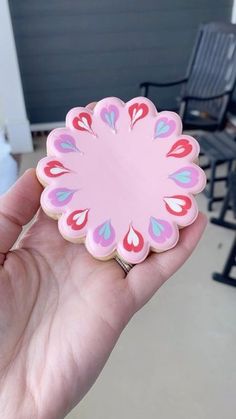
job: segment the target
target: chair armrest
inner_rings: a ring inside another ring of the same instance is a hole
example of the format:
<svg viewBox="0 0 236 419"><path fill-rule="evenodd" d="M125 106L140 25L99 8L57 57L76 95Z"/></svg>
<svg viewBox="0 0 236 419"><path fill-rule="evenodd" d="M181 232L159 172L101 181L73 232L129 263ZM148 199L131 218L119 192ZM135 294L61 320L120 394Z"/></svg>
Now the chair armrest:
<svg viewBox="0 0 236 419"><path fill-rule="evenodd" d="M159 83L153 82L145 82L141 83L139 87L141 87L139 88L152 86L157 87L168 87L185 83L189 79L185 78L183 79L182 79L170 82L163 82Z"/></svg>
<svg viewBox="0 0 236 419"><path fill-rule="evenodd" d="M232 90L229 90L216 95L206 97L196 96L189 96L187 95L182 97L181 100L184 101L190 100L203 101L207 101L212 100L219 99L223 97L232 93Z"/></svg>

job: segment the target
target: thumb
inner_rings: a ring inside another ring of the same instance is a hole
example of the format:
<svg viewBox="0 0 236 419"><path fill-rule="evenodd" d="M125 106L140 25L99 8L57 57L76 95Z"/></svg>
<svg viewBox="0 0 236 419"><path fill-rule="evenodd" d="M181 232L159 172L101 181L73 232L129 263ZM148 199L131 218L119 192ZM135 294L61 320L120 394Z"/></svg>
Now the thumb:
<svg viewBox="0 0 236 419"><path fill-rule="evenodd" d="M34 169L29 169L24 174L13 186L7 193L0 198L0 264L2 264L4 260L4 255L11 249L22 230L22 227L32 219L39 207L40 196L42 188L36 177Z"/></svg>

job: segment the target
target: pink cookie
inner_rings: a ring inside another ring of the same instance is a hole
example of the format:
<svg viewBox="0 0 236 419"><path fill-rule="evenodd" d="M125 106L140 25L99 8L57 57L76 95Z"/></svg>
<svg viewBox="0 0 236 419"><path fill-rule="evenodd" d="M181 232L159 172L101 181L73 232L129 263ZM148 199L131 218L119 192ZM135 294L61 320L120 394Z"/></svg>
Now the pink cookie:
<svg viewBox="0 0 236 419"><path fill-rule="evenodd" d="M66 118L66 127L53 130L47 140L47 156L38 163L37 174L40 181L46 186L41 198L42 209L50 216L58 219L59 232L68 240L74 242L84 241L89 252L97 259L108 259L117 255L125 261L134 264L139 263L145 259L151 250L157 252L165 251L176 245L179 235L179 227L190 225L197 217L198 209L193 196L204 188L206 182L204 172L195 164L199 151L199 145L195 139L182 133L182 124L178 115L168 111L158 113L152 102L144 97L134 98L126 104L117 98L109 97L98 102L93 111L80 107L70 110Z"/></svg>

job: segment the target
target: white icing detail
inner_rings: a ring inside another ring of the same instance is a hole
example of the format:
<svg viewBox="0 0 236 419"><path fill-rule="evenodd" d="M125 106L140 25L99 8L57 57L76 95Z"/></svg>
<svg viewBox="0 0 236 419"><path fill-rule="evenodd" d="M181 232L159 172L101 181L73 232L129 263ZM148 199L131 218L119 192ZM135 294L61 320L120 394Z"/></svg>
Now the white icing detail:
<svg viewBox="0 0 236 419"><path fill-rule="evenodd" d="M76 221L77 226L78 225L82 225L85 219L86 215L88 211L87 209L83 211L83 212L75 214L73 217L73 220Z"/></svg>
<svg viewBox="0 0 236 419"><path fill-rule="evenodd" d="M135 107L132 114L132 121L134 119L137 111Z"/></svg>
<svg viewBox="0 0 236 419"><path fill-rule="evenodd" d="M83 128L86 128L87 130L87 127L83 122L79 120L78 123L79 126Z"/></svg>
<svg viewBox="0 0 236 419"><path fill-rule="evenodd" d="M131 225L130 228L127 238L127 241L129 245L133 244L136 248L138 246L139 242L139 238L138 236L133 229Z"/></svg>
<svg viewBox="0 0 236 419"><path fill-rule="evenodd" d="M134 125L134 123L138 118L142 116L143 112L143 109L139 109L138 112L135 112L135 116L133 116L132 122Z"/></svg>
<svg viewBox="0 0 236 419"><path fill-rule="evenodd" d="M185 201L181 199L177 198L164 198L164 200L174 212L178 213L182 212L182 209L185 204Z"/></svg>
<svg viewBox="0 0 236 419"><path fill-rule="evenodd" d="M173 149L172 154L173 152L179 154L180 154L186 149L182 146L177 147L174 151Z"/></svg>
<svg viewBox="0 0 236 419"><path fill-rule="evenodd" d="M58 167L54 167L50 169L51 174L55 174L54 175L67 171L66 170L65 168Z"/></svg>
<svg viewBox="0 0 236 419"><path fill-rule="evenodd" d="M88 124L87 118L86 117L82 117L82 121L87 128L90 128Z"/></svg>

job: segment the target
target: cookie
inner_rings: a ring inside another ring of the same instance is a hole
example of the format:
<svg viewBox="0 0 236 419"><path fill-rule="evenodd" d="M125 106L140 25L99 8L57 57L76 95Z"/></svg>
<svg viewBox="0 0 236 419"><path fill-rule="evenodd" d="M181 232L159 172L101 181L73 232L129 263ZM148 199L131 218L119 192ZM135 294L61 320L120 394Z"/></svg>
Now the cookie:
<svg viewBox="0 0 236 419"><path fill-rule="evenodd" d="M67 113L65 128L54 129L49 135L47 141L47 156L38 162L37 175L40 181L45 187L41 197L41 204L44 211L50 216L58 219L58 228L64 238L75 243L83 241L89 252L97 259L108 259L117 255L127 263L136 264L142 262L148 255L150 251L161 252L174 247L178 241L180 228L190 225L197 218L198 210L194 195L203 190L206 182L205 174L196 163L199 152L199 145L193 137L183 134L181 119L177 114L169 111L158 112L151 101L142 97L135 98L126 103L117 98L110 97L99 101L93 110L81 107L74 108Z"/></svg>

